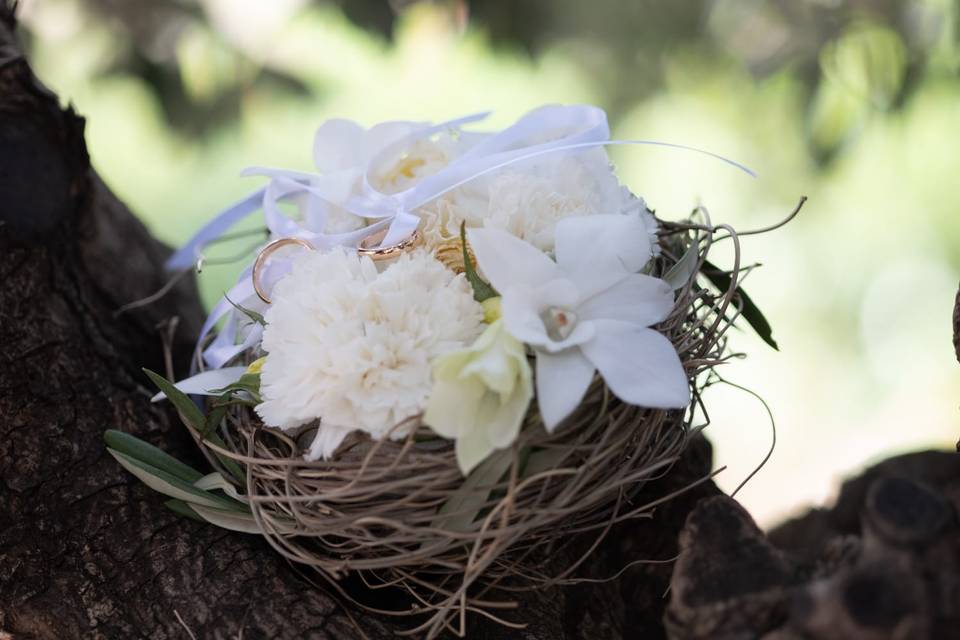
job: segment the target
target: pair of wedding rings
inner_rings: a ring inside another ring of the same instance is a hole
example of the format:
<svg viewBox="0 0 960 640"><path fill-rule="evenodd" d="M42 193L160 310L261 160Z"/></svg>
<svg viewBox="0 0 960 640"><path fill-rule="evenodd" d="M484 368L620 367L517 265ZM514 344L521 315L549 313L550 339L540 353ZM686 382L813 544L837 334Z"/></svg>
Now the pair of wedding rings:
<svg viewBox="0 0 960 640"><path fill-rule="evenodd" d="M419 230L415 230L409 237L395 244L384 247L371 248L371 246L382 241L386 234L387 230L382 230L363 239L357 249L357 253L362 256L367 256L376 261L392 259L400 254L413 248L420 243L421 237ZM295 245L311 251L316 248L308 242L298 238L289 237L276 240L269 243L259 253L254 263L251 275L254 290L263 301L269 304L271 300L263 286L260 276L270 256L281 248Z"/></svg>

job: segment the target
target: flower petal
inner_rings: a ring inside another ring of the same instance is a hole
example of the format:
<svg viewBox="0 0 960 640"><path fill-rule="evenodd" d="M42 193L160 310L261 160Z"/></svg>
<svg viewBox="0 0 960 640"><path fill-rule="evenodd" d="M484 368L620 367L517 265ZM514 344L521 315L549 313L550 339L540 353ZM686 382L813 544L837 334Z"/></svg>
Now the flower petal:
<svg viewBox="0 0 960 640"><path fill-rule="evenodd" d="M486 391L482 383L476 380L451 381L436 380L432 389L429 401L423 417L423 422L439 435L448 438L458 438L475 429L478 406Z"/></svg>
<svg viewBox="0 0 960 640"><path fill-rule="evenodd" d="M572 348L558 353L549 353L537 350L536 373L537 395L539 410L548 432L553 432L557 425L577 407L583 398L593 378L595 367L581 352L580 348Z"/></svg>
<svg viewBox="0 0 960 640"><path fill-rule="evenodd" d="M428 123L411 121L386 121L373 126L367 131L364 150L372 166L383 160L385 160L378 155L390 146L400 142L415 132L429 127Z"/></svg>
<svg viewBox="0 0 960 640"><path fill-rule="evenodd" d="M533 246L511 234L498 229L488 228L481 229L475 228L467 231L469 244L476 256L480 269L492 286L502 294L512 287L519 285L537 287L547 282L561 277L558 267L548 256Z"/></svg>
<svg viewBox="0 0 960 640"><path fill-rule="evenodd" d="M665 319L673 309L674 299L672 288L664 280L641 274L632 274L609 288L583 302L576 310L581 319L591 320L600 319L618 320L646 327L653 325Z"/></svg>
<svg viewBox="0 0 960 640"><path fill-rule="evenodd" d="M576 304L579 293L572 281L563 279L546 282L537 287L530 287L522 285L511 287L501 296L501 312L505 328L515 338L525 343L536 346L552 345L551 351L557 351L564 347L557 347L558 343L549 337L543 320L540 315L543 310L553 307L569 309ZM578 340L589 338L580 332ZM575 341L570 344L579 344ZM575 337L571 335L568 340Z"/></svg>
<svg viewBox="0 0 960 640"><path fill-rule="evenodd" d="M598 332L594 340L581 346L582 352L598 370L612 392L624 402L640 406L666 409L687 407L690 398L688 381L680 360L672 344L661 334L651 329L616 320L594 320Z"/></svg>
<svg viewBox="0 0 960 640"><path fill-rule="evenodd" d="M485 425L488 439L495 448L502 449L510 446L519 434L522 423L533 395L532 388L529 379L518 382L509 397L505 398L497 397L497 407L496 412Z"/></svg>
<svg viewBox="0 0 960 640"><path fill-rule="evenodd" d="M331 119L324 122L315 133L313 149L314 163L319 173L330 173L353 167L361 166L364 161L363 153L365 133L364 128L351 120L343 119Z"/></svg>
<svg viewBox="0 0 960 640"><path fill-rule="evenodd" d="M314 461L320 459L329 459L347 436L352 430L347 428L321 424L313 441L308 451L304 456L307 461Z"/></svg>
<svg viewBox="0 0 960 640"><path fill-rule="evenodd" d="M458 464L464 476L468 475L473 469L490 455L496 449L489 440L486 433L481 429L473 429L457 438L455 445L455 450Z"/></svg>
<svg viewBox="0 0 960 640"><path fill-rule="evenodd" d="M597 215L569 217L558 222L556 227L555 250L557 263L566 275L575 281L585 295L589 296L608 287L625 274L638 272L651 258L651 241L642 221L638 216L618 214L601 214Z"/></svg>

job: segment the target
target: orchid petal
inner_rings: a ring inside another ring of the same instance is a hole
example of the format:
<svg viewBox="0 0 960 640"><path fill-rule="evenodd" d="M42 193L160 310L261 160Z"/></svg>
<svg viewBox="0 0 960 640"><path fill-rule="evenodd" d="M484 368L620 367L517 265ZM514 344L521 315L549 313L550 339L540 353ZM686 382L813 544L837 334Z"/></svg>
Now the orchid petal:
<svg viewBox="0 0 960 640"><path fill-rule="evenodd" d="M546 428L550 432L579 405L591 383L595 369L594 365L582 354L580 349L574 348L558 353L537 352L536 377L538 406Z"/></svg>
<svg viewBox="0 0 960 640"><path fill-rule="evenodd" d="M593 339L596 333L596 329L592 321L579 321L569 335L562 340L556 341L550 340L541 347L546 351L552 353L557 353L583 344Z"/></svg>
<svg viewBox="0 0 960 640"><path fill-rule="evenodd" d="M623 401L638 406L665 409L676 409L686 407L690 399L688 380L675 348L664 336L654 330L618 320L595 320L598 335L591 341L581 346L582 352L598 370L612 392Z"/></svg>
<svg viewBox="0 0 960 640"><path fill-rule="evenodd" d="M586 297L610 286L625 274L639 272L651 257L651 242L642 220L637 216L618 214L602 214L565 218L556 224L555 251L558 264L565 274L576 282Z"/></svg>
<svg viewBox="0 0 960 640"><path fill-rule="evenodd" d="M549 336L540 314L544 310L550 307L569 308L575 305L579 293L574 284L568 280L552 280L537 287L517 286L506 289L501 299L501 312L505 326L509 333L522 342L537 346L543 346L553 342Z"/></svg>
<svg viewBox="0 0 960 640"><path fill-rule="evenodd" d="M674 308L674 298L672 288L664 280L641 274L634 274L625 278L613 286L583 302L576 310L581 320L604 319L624 321L644 327L648 327L664 320Z"/></svg>
<svg viewBox="0 0 960 640"><path fill-rule="evenodd" d="M545 254L526 242L507 232L492 228L474 229L467 230L468 241L477 258L477 262L483 274L494 288L501 292L516 286L540 287L545 283L562 277L557 265Z"/></svg>

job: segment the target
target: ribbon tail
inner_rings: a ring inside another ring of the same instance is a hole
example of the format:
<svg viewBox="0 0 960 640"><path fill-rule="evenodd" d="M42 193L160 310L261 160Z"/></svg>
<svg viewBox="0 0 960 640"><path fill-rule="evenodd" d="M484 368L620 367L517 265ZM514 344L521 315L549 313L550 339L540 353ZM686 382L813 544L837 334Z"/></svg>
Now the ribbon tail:
<svg viewBox="0 0 960 640"><path fill-rule="evenodd" d="M196 262L199 257L200 252L205 246L225 233L229 228L261 207L265 190L261 188L223 211L203 227L183 246L170 257L165 264L165 268L169 271L176 271L188 268Z"/></svg>

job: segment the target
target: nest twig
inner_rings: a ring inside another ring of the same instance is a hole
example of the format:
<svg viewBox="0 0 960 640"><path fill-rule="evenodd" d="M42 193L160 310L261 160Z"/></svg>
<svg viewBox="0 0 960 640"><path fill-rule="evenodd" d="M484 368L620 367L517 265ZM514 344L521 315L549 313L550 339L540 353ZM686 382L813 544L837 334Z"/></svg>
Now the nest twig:
<svg viewBox="0 0 960 640"><path fill-rule="evenodd" d="M546 432L534 402L516 444L473 472L488 469L486 480L464 482L451 444L420 425L401 441L356 439L330 461L305 461L302 455L311 433L291 434L263 427L252 410L236 409L220 426L226 449L195 435L213 465L221 466L215 455L229 457L246 467L245 493L262 534L277 551L292 561L314 567L332 579L353 571L372 589L397 588L409 595L410 608L380 613L415 616L417 623L405 633L433 638L445 630L464 636L466 611L478 613L509 626L517 626L501 613L515 607L510 592L571 581L577 569L615 523L649 514L656 503L634 504L631 499L648 481L663 475L679 459L692 432L693 417L708 370L726 359L725 334L739 314L737 289L743 273L737 235L729 226L712 227L706 210L699 209L700 222L661 223L660 252L653 272L662 275L677 263L694 238L699 246L695 270L677 294L675 309L657 328L673 343L683 363L696 401L686 412L648 409L625 404L611 394L598 376L580 405L553 434ZM732 240L735 259L726 291L711 290L697 276L716 238ZM573 535L594 537L587 551L555 575L546 575L538 561L548 551L566 545ZM462 507L449 510L452 496Z"/></svg>

